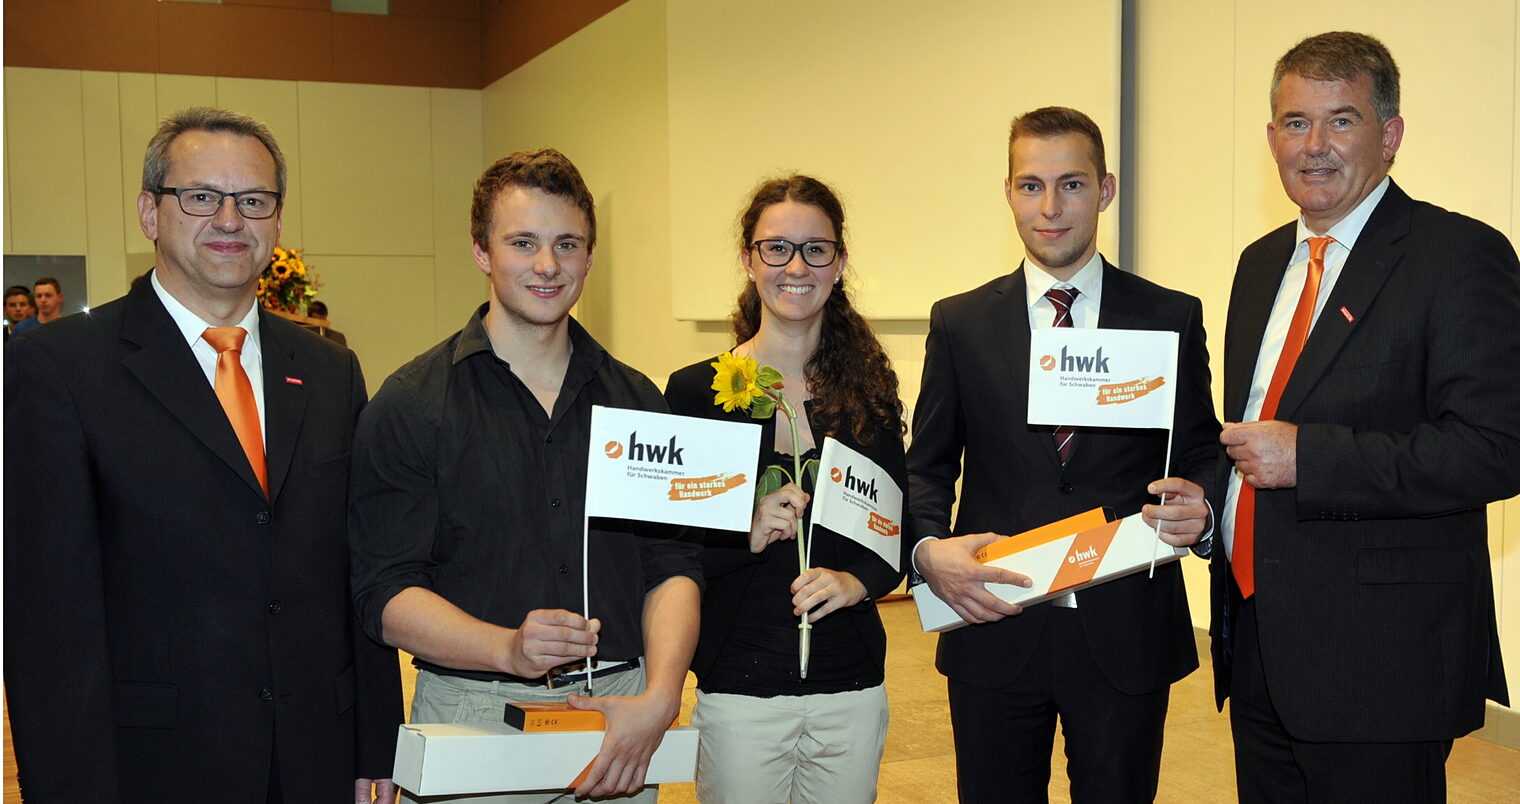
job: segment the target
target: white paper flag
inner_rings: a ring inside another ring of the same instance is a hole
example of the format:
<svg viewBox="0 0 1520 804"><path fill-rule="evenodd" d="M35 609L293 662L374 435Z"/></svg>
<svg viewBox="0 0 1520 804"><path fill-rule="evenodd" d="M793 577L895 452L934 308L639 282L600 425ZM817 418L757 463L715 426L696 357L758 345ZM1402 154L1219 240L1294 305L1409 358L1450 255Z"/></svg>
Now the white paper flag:
<svg viewBox="0 0 1520 804"><path fill-rule="evenodd" d="M821 453L817 485L812 502L812 524L824 526L853 540L876 552L895 570L900 570L900 548L903 493L888 473L866 457L830 437L825 439Z"/></svg>
<svg viewBox="0 0 1520 804"><path fill-rule="evenodd" d="M588 461L586 515L744 531L750 528L761 427L751 424L599 406L593 407Z"/></svg>
<svg viewBox="0 0 1520 804"><path fill-rule="evenodd" d="M1172 428L1179 337L1176 332L1162 331L1051 327L1032 330L1029 363L1029 397L1028 424L1132 428Z"/></svg>

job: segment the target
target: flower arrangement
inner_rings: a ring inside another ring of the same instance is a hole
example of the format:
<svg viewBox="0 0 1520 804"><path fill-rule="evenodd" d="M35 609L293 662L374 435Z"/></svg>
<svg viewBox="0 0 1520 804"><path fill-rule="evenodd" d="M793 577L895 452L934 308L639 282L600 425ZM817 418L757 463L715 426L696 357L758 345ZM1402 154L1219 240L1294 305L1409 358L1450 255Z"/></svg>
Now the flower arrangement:
<svg viewBox="0 0 1520 804"><path fill-rule="evenodd" d="M782 374L773 367L759 365L753 358L737 356L729 351L710 364L716 370L711 387L715 392L714 404L729 412L739 409L746 410L752 419L765 419L773 416L778 407L787 416L790 427L793 464L793 472L789 478L785 477L785 470L779 467L768 467L757 484L756 500L778 489L790 479L802 487L804 478L804 468L798 448L799 436L795 410L780 391L784 387ZM810 646L811 623L806 612L799 619L799 661L800 677L806 680ZM797 523L796 543L798 555L799 575L807 571L807 545L801 526L802 511L796 511ZM808 467L816 474L817 460L809 460Z"/></svg>
<svg viewBox="0 0 1520 804"><path fill-rule="evenodd" d="M271 255L270 261L263 271L257 285L256 297L261 306L269 310L296 315L304 314L308 305L315 299L321 283L303 259L301 250L276 247Z"/></svg>

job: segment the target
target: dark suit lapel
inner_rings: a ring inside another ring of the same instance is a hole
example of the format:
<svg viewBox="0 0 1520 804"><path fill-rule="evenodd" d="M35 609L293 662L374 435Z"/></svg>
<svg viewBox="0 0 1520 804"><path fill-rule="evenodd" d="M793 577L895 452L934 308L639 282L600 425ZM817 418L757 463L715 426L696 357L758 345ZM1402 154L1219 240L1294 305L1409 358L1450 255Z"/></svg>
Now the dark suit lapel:
<svg viewBox="0 0 1520 804"><path fill-rule="evenodd" d="M1008 414L1028 428L1028 379L1031 336L1027 298L1026 267L1021 267L999 280L993 289L997 295L990 325L994 332L997 345L1007 362L1008 380L1006 384L993 381L994 398L1005 397ZM1054 440L1043 427L1036 427L1036 434L1046 436L1039 439L1042 449L1057 472L1062 468Z"/></svg>
<svg viewBox="0 0 1520 804"><path fill-rule="evenodd" d="M317 379L303 373L289 339L298 333L276 331L270 324L270 313L260 310L260 325L264 384L266 463L272 501L277 500L284 483L288 477L306 408L307 394L304 383Z"/></svg>
<svg viewBox="0 0 1520 804"><path fill-rule="evenodd" d="M1392 184L1363 229L1311 331L1279 402L1277 418L1291 421L1295 412L1336 357L1383 286L1402 253L1394 244L1410 229L1410 209L1407 196ZM1341 308L1349 312L1354 320L1348 320Z"/></svg>
<svg viewBox="0 0 1520 804"><path fill-rule="evenodd" d="M1241 263L1232 288L1226 333L1224 415L1226 421L1240 421L1243 417L1260 348L1272 307L1295 247L1296 227L1296 222L1280 228L1268 235L1261 251L1265 257L1251 264Z"/></svg>
<svg viewBox="0 0 1520 804"><path fill-rule="evenodd" d="M262 496L263 492L222 407L183 335L159 299L150 282L144 281L129 293L121 333L123 340L140 347L123 360L123 366L188 430Z"/></svg>

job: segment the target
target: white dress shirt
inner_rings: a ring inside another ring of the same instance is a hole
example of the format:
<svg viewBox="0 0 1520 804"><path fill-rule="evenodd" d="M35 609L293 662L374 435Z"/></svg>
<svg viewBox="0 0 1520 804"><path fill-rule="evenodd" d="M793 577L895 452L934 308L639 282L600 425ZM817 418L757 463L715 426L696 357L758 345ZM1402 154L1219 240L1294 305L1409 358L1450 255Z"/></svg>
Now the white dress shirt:
<svg viewBox="0 0 1520 804"><path fill-rule="evenodd" d="M152 285L160 300L184 336L213 390L218 353L203 337L205 329L215 326L206 322L171 295L161 283L156 269L149 275ZM261 440L267 445L265 421L264 386L262 376L262 355L260 346L258 320L258 306L255 302L236 325L248 332L240 352L241 364L249 379L258 411Z"/></svg>
<svg viewBox="0 0 1520 804"><path fill-rule="evenodd" d="M1248 422L1258 421L1266 393L1282 351L1294 312L1308 277L1309 237L1328 236L1334 238L1324 256L1324 267L1310 329L1311 334L1322 313L1347 259L1372 212L1384 196L1391 180L1386 178L1354 209L1322 235L1311 232L1301 214L1297 227L1297 243L1273 304L1258 352L1258 358L1242 420ZM1237 470L1230 473L1221 528L1227 557L1232 557L1235 513L1243 475Z"/></svg>

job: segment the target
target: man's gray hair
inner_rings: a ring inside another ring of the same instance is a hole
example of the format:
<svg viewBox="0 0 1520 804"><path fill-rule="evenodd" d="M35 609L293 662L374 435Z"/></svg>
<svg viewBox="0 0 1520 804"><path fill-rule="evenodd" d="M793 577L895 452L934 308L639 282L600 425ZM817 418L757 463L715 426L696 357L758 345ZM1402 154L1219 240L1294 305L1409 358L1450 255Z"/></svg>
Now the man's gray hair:
<svg viewBox="0 0 1520 804"><path fill-rule="evenodd" d="M231 133L256 138L268 151L274 160L276 169L276 191L283 196L286 190L287 170L285 158L273 135L264 124L250 117L223 109L211 107L192 107L172 115L163 121L149 143L144 158L141 190L156 193L163 185L170 166L169 148L178 136L188 131L205 131L213 133Z"/></svg>

